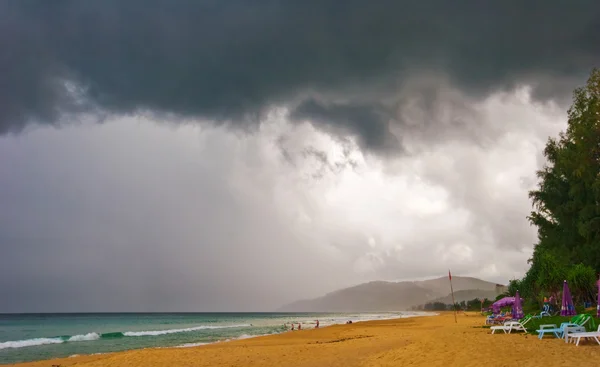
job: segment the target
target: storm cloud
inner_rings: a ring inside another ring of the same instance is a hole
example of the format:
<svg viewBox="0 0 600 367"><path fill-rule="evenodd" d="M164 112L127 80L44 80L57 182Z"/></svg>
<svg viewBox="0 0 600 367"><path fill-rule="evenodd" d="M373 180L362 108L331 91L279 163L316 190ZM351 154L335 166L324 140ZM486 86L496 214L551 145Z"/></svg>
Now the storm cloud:
<svg viewBox="0 0 600 367"><path fill-rule="evenodd" d="M536 183L535 171L545 163L541 154L546 140L565 127L568 96L600 59L600 8L595 0L551 1L370 1L347 0L230 1L6 1L0 4L0 312L91 311L266 311L286 303L368 281L436 277L451 272L503 283L524 273L537 235L525 218L532 208L526 194Z"/></svg>
<svg viewBox="0 0 600 367"><path fill-rule="evenodd" d="M311 123L342 136L355 136L363 148L375 151L401 150L403 120L397 94L412 79L436 73L469 97L481 99L493 92L527 84L534 88L533 95L543 99L566 97L600 57L600 10L595 0L553 1L500 1L483 3L479 1L339 1L335 0L191 1L3 1L0 5L0 71L0 133L21 131L27 123L59 124L74 114L91 112L95 115L154 113L204 120L247 128L256 127L272 106L288 105L293 117L312 117ZM422 95L427 104L435 102L434 96ZM394 125L401 128L394 134Z"/></svg>

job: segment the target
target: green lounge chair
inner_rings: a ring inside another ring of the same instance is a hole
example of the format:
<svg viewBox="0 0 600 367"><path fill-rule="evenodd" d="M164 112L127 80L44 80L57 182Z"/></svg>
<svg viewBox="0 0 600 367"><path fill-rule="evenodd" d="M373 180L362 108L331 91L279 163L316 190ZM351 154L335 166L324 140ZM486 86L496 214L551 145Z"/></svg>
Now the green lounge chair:
<svg viewBox="0 0 600 367"><path fill-rule="evenodd" d="M592 316L585 314L575 316L568 322L561 323L560 328L555 324L550 324L540 325L540 329L537 330L539 339L543 339L545 334L553 334L556 338L561 338L568 335L564 332L572 328L581 331L582 327L585 332L585 324L590 321L591 317Z"/></svg>

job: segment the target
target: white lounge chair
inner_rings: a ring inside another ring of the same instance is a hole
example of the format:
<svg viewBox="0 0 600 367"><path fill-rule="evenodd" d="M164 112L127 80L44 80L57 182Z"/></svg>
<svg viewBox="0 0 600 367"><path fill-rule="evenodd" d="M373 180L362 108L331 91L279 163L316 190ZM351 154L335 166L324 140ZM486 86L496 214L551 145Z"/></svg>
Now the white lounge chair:
<svg viewBox="0 0 600 367"><path fill-rule="evenodd" d="M505 333L506 333L510 330L510 326L509 325L513 322L511 321L507 321L502 325L498 326L494 326L490 327L491 333L495 335L495 331L501 330Z"/></svg>
<svg viewBox="0 0 600 367"><path fill-rule="evenodd" d="M565 344L569 342L569 337L574 333L581 333L586 332L586 328L583 326L570 326L568 325L564 327L564 331L563 335L565 340Z"/></svg>
<svg viewBox="0 0 600 367"><path fill-rule="evenodd" d="M600 346L600 326L599 326L597 331L595 332L569 332L568 334L568 338L572 342L573 342L578 346L582 338L585 339L591 339L595 340Z"/></svg>
<svg viewBox="0 0 600 367"><path fill-rule="evenodd" d="M501 330L505 333L511 333L511 331L522 331L526 332L527 331L524 325L528 323L531 319L531 317L525 317L521 322L517 321L508 321L503 324L504 325L498 326L494 326L490 328L492 330L492 334L494 334L496 330Z"/></svg>

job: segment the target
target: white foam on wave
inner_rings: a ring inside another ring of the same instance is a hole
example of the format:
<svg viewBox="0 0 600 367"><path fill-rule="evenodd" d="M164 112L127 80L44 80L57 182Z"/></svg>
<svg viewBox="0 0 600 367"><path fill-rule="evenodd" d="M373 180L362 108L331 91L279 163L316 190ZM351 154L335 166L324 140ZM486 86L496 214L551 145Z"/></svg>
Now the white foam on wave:
<svg viewBox="0 0 600 367"><path fill-rule="evenodd" d="M76 335L72 336L65 340L61 338L37 338L15 341L0 342L0 350L10 348L18 348L36 346L52 344L60 344L66 342L70 342L91 341L96 340L100 338L100 334L92 332L87 334L80 335Z"/></svg>
<svg viewBox="0 0 600 367"><path fill-rule="evenodd" d="M240 324L236 325L230 325L216 326L204 325L195 327L180 329L155 330L153 331L130 331L122 333L125 336L155 336L169 334L187 332L210 329L217 329L230 328L245 327L252 326L249 324Z"/></svg>
<svg viewBox="0 0 600 367"><path fill-rule="evenodd" d="M253 335L243 334L234 339L239 340L252 338L257 336L259 335Z"/></svg>
<svg viewBox="0 0 600 367"><path fill-rule="evenodd" d="M215 344L225 342L231 342L231 341L247 339L263 336L277 334L279 333L274 333L270 334L263 334L255 335L243 334L234 338L230 338L221 340L218 340L213 342L209 342L201 343L203 342L193 343L188 343L176 346L174 347L177 348L185 348L201 346L206 345ZM170 347L166 347L164 348L168 348Z"/></svg>
<svg viewBox="0 0 600 367"><path fill-rule="evenodd" d="M320 326L324 327L333 325L344 324L350 319L353 323L380 320L386 320L402 318L406 318L426 316L432 316L436 313L422 312L416 311L414 312L401 312L379 313L364 313L348 314L341 316L335 316L331 318L325 318L320 320ZM314 322L303 322L303 324L314 324Z"/></svg>
<svg viewBox="0 0 600 367"><path fill-rule="evenodd" d="M66 340L69 342L86 341L91 341L95 340L100 339L100 334L93 332L90 333L81 335L77 335L73 336Z"/></svg>
<svg viewBox="0 0 600 367"><path fill-rule="evenodd" d="M253 338L265 336L276 334L280 334L277 332L276 333L264 334L251 335L247 334L243 334L233 338L229 338L224 340L218 341L216 342L228 342Z"/></svg>
<svg viewBox="0 0 600 367"><path fill-rule="evenodd" d="M187 348L200 346L210 344L212 343L203 343L199 342L197 343L188 343L176 346L175 348Z"/></svg>
<svg viewBox="0 0 600 367"><path fill-rule="evenodd" d="M16 341L12 341L0 342L0 350L4 349L13 348L19 348L26 347L43 345L50 344L59 344L65 342L59 338L35 338L33 339L29 339Z"/></svg>
<svg viewBox="0 0 600 367"><path fill-rule="evenodd" d="M73 342L92 341L100 339L101 335L95 332L71 336L67 339L57 338L35 338L23 340L0 342L0 349L17 348L46 345L51 344L59 344L67 342ZM237 325L228 325L218 326L204 325L195 327L180 329L157 330L155 331L124 332L123 335L128 336L153 336L177 333L194 331L198 330L215 329L246 327L251 326L248 324L239 324Z"/></svg>

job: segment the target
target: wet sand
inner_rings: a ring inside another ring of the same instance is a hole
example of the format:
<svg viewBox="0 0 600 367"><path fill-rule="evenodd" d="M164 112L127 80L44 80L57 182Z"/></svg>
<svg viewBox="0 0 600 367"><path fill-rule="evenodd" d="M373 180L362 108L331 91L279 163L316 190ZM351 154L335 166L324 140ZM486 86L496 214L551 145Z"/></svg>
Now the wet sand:
<svg viewBox="0 0 600 367"><path fill-rule="evenodd" d="M539 340L536 336L520 334L490 334L490 329L482 328L484 317L474 314L468 315L460 314L456 325L452 312L437 316L364 322L347 325L338 325L319 329L296 331L282 334L214 344L190 348L172 348L139 350L100 355L76 357L19 364L14 366L29 367L49 367L53 365L85 367L120 367L189 366L206 367L229 366L233 367L256 366L276 366L313 367L338 366L342 367L363 366L474 366L481 367L504 366L542 366L547 367L562 366L596 366L600 364L600 345L588 342L577 347L562 340L552 339Z"/></svg>

